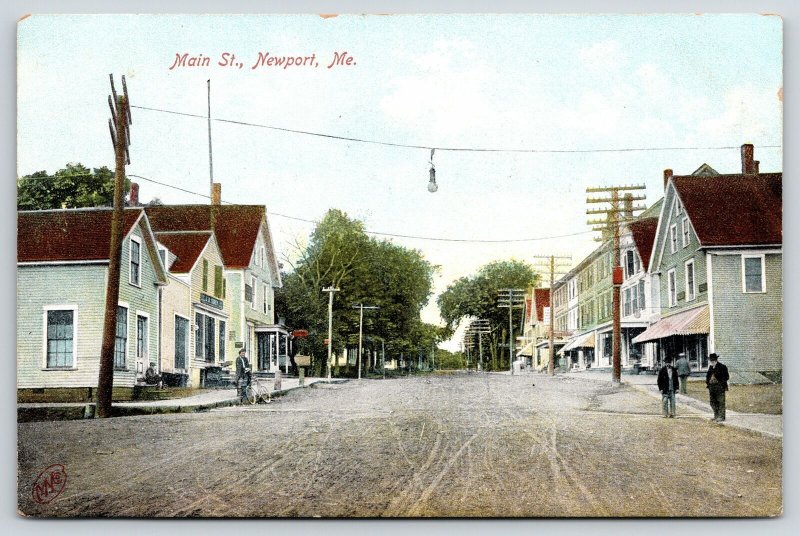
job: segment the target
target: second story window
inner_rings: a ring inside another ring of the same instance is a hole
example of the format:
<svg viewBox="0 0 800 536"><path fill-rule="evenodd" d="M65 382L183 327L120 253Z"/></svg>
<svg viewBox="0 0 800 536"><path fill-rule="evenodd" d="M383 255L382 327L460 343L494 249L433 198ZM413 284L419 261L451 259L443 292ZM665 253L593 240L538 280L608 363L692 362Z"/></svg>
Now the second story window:
<svg viewBox="0 0 800 536"><path fill-rule="evenodd" d="M765 257L762 255L756 255L750 256L742 255L742 262L743 286L743 292L748 293L758 293L766 291L765 268Z"/></svg>
<svg viewBox="0 0 800 536"><path fill-rule="evenodd" d="M203 259L202 270L202 290L207 293L208 287L209 265L207 259Z"/></svg>
<svg viewBox="0 0 800 536"><path fill-rule="evenodd" d="M131 237L130 244L130 265L129 282L133 285L140 286L141 272L141 244L137 237Z"/></svg>
<svg viewBox="0 0 800 536"><path fill-rule="evenodd" d="M224 297L223 287L224 285L223 270L222 266L214 266L214 296L218 298Z"/></svg>
<svg viewBox="0 0 800 536"><path fill-rule="evenodd" d="M690 260L686 262L685 267L686 300L689 301L694 300L696 296L695 274L694 267L694 260Z"/></svg>
<svg viewBox="0 0 800 536"><path fill-rule="evenodd" d="M256 277L252 276L251 277L251 285L252 290L250 304L252 309L256 309L256 305L257 301L256 302L257 286L257 281Z"/></svg>
<svg viewBox="0 0 800 536"><path fill-rule="evenodd" d="M674 269L669 270L667 275L668 281L668 303L669 307L674 307L677 303L676 273Z"/></svg>

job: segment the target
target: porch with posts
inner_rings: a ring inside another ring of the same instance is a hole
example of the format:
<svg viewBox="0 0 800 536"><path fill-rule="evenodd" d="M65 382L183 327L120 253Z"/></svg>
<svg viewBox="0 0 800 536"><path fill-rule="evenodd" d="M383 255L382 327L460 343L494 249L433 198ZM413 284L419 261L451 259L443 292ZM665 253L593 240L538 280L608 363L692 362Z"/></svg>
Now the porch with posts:
<svg viewBox="0 0 800 536"><path fill-rule="evenodd" d="M288 374L290 366L290 357L292 349L292 340L291 331L285 325L279 324L259 326L255 328L257 347L257 354L255 363L257 372L261 372L274 373L278 368L282 369L285 374Z"/></svg>

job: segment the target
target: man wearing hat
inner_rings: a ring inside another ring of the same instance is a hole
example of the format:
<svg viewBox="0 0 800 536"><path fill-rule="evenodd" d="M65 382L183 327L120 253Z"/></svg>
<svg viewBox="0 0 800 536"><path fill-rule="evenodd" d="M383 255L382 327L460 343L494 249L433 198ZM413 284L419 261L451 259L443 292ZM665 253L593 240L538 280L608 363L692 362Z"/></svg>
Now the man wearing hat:
<svg viewBox="0 0 800 536"><path fill-rule="evenodd" d="M659 372L657 381L658 387L662 394L662 402L663 416L666 418L674 418L676 411L676 403L675 394L679 387L679 383L677 370L672 365L672 357L666 356L664 360L665 364Z"/></svg>
<svg viewBox="0 0 800 536"><path fill-rule="evenodd" d="M687 358L685 352L680 352L676 363L676 367L678 375L680 382L680 394L687 394L687 382L691 372L690 366Z"/></svg>
<svg viewBox="0 0 800 536"><path fill-rule="evenodd" d="M709 366L706 378L706 383L709 390L710 404L714 413L713 421L718 422L724 422L726 417L725 413L726 409L725 393L728 389L729 374L727 367L723 364L718 362L718 356L715 352L709 355Z"/></svg>
<svg viewBox="0 0 800 536"><path fill-rule="evenodd" d="M251 370L250 363L246 356L246 351L243 347L239 352L239 355L236 362L236 380L240 399L244 400L246 389L250 383L251 375Z"/></svg>

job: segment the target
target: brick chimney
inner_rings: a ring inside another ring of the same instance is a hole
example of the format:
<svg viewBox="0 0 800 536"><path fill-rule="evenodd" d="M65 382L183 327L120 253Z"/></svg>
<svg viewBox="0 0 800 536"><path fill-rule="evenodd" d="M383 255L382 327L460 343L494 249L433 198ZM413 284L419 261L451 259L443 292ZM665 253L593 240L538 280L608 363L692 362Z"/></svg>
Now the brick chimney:
<svg viewBox="0 0 800 536"><path fill-rule="evenodd" d="M742 174L752 174L756 173L754 159L754 148L752 144L743 144L741 147Z"/></svg>
<svg viewBox="0 0 800 536"><path fill-rule="evenodd" d="M665 169L663 173L664 187L665 191L667 186L669 180L672 178L673 174L673 170L671 169Z"/></svg>
<svg viewBox="0 0 800 536"><path fill-rule="evenodd" d="M137 182L132 182L131 185L129 195L129 199L128 206L134 207L139 205L139 186Z"/></svg>
<svg viewBox="0 0 800 536"><path fill-rule="evenodd" d="M221 205L221 183L212 183L211 200L211 205Z"/></svg>

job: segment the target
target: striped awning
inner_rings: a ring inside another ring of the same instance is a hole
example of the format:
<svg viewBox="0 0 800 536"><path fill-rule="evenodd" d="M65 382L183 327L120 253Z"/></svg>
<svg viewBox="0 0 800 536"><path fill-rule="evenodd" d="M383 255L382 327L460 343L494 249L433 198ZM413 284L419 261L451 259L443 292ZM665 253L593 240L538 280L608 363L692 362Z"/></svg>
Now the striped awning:
<svg viewBox="0 0 800 536"><path fill-rule="evenodd" d="M642 343L672 336L708 334L710 330L710 319L708 305L696 308L663 318L658 321L632 340L633 343Z"/></svg>
<svg viewBox="0 0 800 536"><path fill-rule="evenodd" d="M595 348L595 332L591 332L581 336L579 336L559 350L558 354L563 354L563 352L568 351L579 348Z"/></svg>

